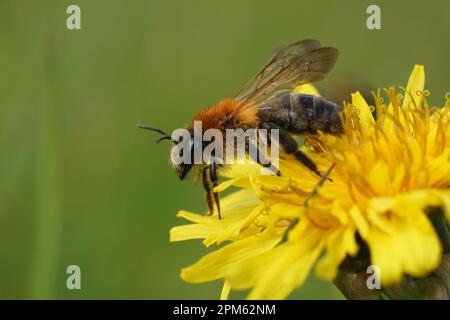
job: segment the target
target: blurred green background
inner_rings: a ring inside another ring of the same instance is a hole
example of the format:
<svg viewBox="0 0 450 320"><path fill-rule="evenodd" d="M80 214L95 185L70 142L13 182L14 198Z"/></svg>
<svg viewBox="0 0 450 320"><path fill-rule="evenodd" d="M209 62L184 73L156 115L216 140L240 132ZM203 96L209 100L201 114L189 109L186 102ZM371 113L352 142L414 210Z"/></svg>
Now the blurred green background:
<svg viewBox="0 0 450 320"><path fill-rule="evenodd" d="M169 228L185 222L175 217L177 210L184 209L202 212L205 207L202 187L190 181L180 183L168 163L168 144L154 145L152 135L136 128L136 123L147 123L169 131L184 125L197 110L236 92L260 66L276 46L312 37L340 49L340 57L334 71L318 86L325 95L346 79L353 79L357 86L375 88L396 84L405 85L414 63L426 64L427 87L432 93L432 103L442 105L448 85L449 63L450 2L446 1L283 1L188 1L138 0L32 1L0 0L0 298L76 298L217 299L221 283L195 285L183 283L179 278L179 269L194 262L206 252L199 241L169 244L168 239ZM331 284L312 277L304 286L293 293L290 298L315 299L339 299L343 297ZM81 7L82 30L66 30L66 7L74 3ZM66 289L66 267L72 264L80 265L82 272L82 290ZM382 30L366 29L366 8L374 2L381 7ZM238 293L231 296L237 298L245 296Z"/></svg>

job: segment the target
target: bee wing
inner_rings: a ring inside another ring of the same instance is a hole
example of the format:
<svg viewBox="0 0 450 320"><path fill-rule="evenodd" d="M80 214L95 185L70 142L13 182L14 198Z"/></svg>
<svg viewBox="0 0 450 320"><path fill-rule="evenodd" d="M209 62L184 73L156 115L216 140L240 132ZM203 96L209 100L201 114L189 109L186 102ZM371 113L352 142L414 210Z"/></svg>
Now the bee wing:
<svg viewBox="0 0 450 320"><path fill-rule="evenodd" d="M285 47L281 47L274 52L268 61L246 85L236 94L235 98L240 102L231 115L232 116L250 108L258 107L263 101L269 98L290 92L297 86L302 84L314 82L323 79L328 72L332 69L337 59L338 51L336 48L328 47L321 48L319 42L315 40L304 40Z"/></svg>
<svg viewBox="0 0 450 320"><path fill-rule="evenodd" d="M304 53L320 48L321 46L320 42L313 40L303 40L288 46L283 46L275 50L269 58L265 65L249 80L235 96L235 98L241 101L244 101L257 91L267 82L275 76L285 66L291 63L295 58Z"/></svg>

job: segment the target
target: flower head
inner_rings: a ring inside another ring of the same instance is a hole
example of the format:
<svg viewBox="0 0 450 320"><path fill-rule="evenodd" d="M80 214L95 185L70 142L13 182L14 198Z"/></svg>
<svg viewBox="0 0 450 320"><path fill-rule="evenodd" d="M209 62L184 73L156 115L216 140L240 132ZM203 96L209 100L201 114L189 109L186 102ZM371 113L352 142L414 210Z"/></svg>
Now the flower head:
<svg viewBox="0 0 450 320"><path fill-rule="evenodd" d="M224 246L200 259L197 263L182 270L181 277L187 282L202 282L220 279L225 280L224 295L231 290L251 289L248 299L282 299L303 283L314 266L318 277L330 280L334 279L340 266L346 257L356 257L363 242L370 249L370 263L380 268L382 285L391 285L399 282L405 274L417 277L424 276L436 268L441 260L442 248L439 238L427 216L428 207L441 207L450 221L450 101L442 108L431 108L427 101L428 91L424 90L424 67L416 65L402 94L393 87L386 90L389 102L384 102L379 91L375 95L375 106L369 106L359 92L352 95L352 102L344 104L342 119L344 134L338 137L322 134L306 137L304 150L322 172L332 169L328 178L318 187L317 176L288 155L280 159L281 176L261 175L257 164L237 165L225 175L230 178L217 187L215 191L223 191L232 186L241 188L222 199L222 219L181 211L177 214L193 223L171 229L171 241L201 238L206 246L228 242Z"/></svg>

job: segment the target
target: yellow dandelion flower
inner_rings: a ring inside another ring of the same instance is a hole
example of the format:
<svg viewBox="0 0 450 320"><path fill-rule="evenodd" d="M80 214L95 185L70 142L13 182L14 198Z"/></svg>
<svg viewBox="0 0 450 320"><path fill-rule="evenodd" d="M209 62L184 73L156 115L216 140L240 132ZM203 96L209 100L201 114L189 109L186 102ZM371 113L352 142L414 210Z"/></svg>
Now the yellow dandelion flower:
<svg viewBox="0 0 450 320"><path fill-rule="evenodd" d="M436 232L427 216L428 207L441 207L450 221L450 98L443 108L430 108L427 101L428 91L424 90L425 78L424 67L416 65L412 71L406 89L399 91L392 87L387 90L388 103L383 101L380 92L375 94L375 106L370 107L359 92L353 94L351 103L345 104L342 116L344 134L338 137L321 134L307 138L305 150L323 173L333 166L329 178L317 189L317 176L287 155L280 159L281 176L261 175L257 164L237 165L225 174L229 178L215 189L220 192L232 186L241 188L222 199L222 221L215 217L180 211L178 215L193 223L171 229L171 241L202 239L206 246L227 242L217 250L206 255L193 265L181 270L182 280L195 283L222 279L225 284L220 298L226 298L230 290L250 289L248 299L283 299L304 282L313 267L320 278L331 280L335 278L339 267L346 257L357 255L362 240L370 249L370 263L379 267L383 287L400 282L404 275L421 277L436 269L442 257L442 246Z"/></svg>

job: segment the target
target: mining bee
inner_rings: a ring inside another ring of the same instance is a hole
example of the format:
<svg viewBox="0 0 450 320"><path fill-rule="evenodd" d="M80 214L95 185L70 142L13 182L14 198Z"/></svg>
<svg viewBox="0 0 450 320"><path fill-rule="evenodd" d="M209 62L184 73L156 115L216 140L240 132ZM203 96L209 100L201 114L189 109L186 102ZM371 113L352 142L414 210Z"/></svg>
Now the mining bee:
<svg viewBox="0 0 450 320"><path fill-rule="evenodd" d="M338 135L342 133L342 125L339 113L342 111L342 107L319 96L298 93L293 90L300 85L321 80L334 67L339 51L333 47L322 47L317 40L303 40L290 45L278 48L270 57L267 62L256 74L235 96L221 101L199 112L193 119L186 129L193 135L194 129L193 121L201 121L203 130L214 128L224 132L228 129L245 128L252 128L272 130L277 129L279 133L279 144L286 154L292 154L302 164L321 177L315 163L299 150L298 145L293 135L304 134L314 135L320 131L329 134ZM182 181L193 167L197 167L201 173L210 215L214 210L214 203L220 219L219 194L213 191L218 182L217 170L224 167L213 159L206 163L196 164L192 162L172 165ZM172 140L171 136L159 129L144 125L138 126L158 133L162 136L156 141ZM180 141L171 141L175 144L172 150L172 154L180 151L176 147ZM260 158L253 161L261 163Z"/></svg>

